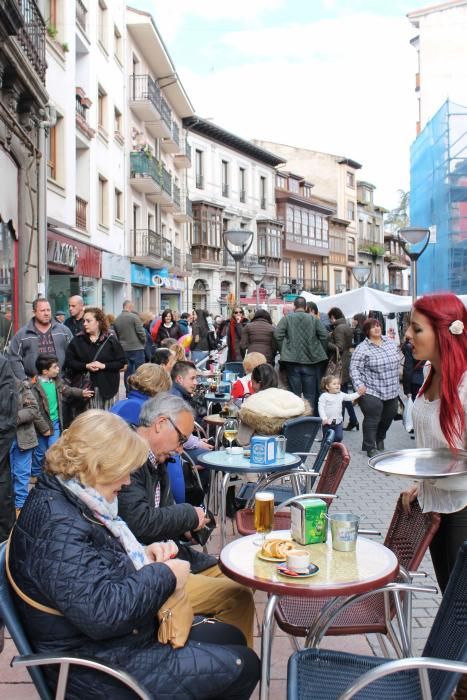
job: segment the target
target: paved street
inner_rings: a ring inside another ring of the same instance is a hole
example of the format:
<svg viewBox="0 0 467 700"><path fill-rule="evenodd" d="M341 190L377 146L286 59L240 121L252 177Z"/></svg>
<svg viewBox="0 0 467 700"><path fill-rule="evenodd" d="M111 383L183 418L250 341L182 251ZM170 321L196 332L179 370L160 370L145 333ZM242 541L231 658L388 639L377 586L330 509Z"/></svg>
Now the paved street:
<svg viewBox="0 0 467 700"><path fill-rule="evenodd" d="M333 508L341 510L350 510L365 515L364 527L380 530L384 534L389 523L396 500L407 481L377 474L368 468L366 454L361 451L361 432L344 433L344 439L351 452L351 461L339 491L340 497ZM8 665L11 657L15 652L11 641L7 640L5 650L0 656L0 697L6 700L32 700L38 697L31 685L25 672L13 671ZM286 695L286 675L287 661L292 649L289 640L283 632L277 631L273 649L271 700L282 700ZM439 602L439 596L419 595L414 598L414 621L413 625L414 649L416 653L421 652ZM324 646L331 648L346 649L356 652L370 654L373 648L378 654L378 645L371 637L368 644L364 637L353 638L342 637L326 639ZM414 442L405 432L401 422L397 422L392 425L386 444L387 449L409 448L414 446ZM431 559L427 556L419 569L428 572L426 583L435 585ZM256 596L259 619L263 613L265 597L263 593L257 592ZM217 537L211 544L213 551L218 547ZM260 641L256 635L255 646L259 653ZM233 537L233 526L229 526L229 532Z"/></svg>

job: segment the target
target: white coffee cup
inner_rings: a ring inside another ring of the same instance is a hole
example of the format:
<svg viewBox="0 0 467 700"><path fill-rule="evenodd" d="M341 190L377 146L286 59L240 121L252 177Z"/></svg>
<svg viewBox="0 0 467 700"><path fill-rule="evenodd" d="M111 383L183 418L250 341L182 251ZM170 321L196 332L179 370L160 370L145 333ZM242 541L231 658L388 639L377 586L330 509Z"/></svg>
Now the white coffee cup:
<svg viewBox="0 0 467 700"><path fill-rule="evenodd" d="M310 554L306 550L298 549L294 549L287 552L287 568L297 573L307 573L309 568L310 562Z"/></svg>

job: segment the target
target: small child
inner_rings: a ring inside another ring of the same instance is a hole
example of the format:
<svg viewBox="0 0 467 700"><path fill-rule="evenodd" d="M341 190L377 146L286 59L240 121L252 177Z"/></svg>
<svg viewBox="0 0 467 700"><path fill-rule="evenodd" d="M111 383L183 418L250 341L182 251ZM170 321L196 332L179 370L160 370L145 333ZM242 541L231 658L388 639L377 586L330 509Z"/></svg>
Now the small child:
<svg viewBox="0 0 467 700"><path fill-rule="evenodd" d="M10 465L17 517L28 495L29 477L38 475L32 466L33 450L38 446L38 435L46 435L49 431L49 424L41 415L37 401L31 387L29 380L16 380L18 399L17 429L15 438L10 448Z"/></svg>
<svg viewBox="0 0 467 700"><path fill-rule="evenodd" d="M324 438L329 430L333 429L335 432L334 442L342 442L343 438L343 420L342 405L344 401L354 401L365 392L365 387L360 387L358 391L350 394L345 393L341 391L341 382L339 377L334 375L326 375L321 382L321 388L323 392L319 397L318 406L318 411L323 423L322 429Z"/></svg>
<svg viewBox="0 0 467 700"><path fill-rule="evenodd" d="M48 424L49 429L47 433L38 435L38 444L34 451L33 458L33 473L41 473L46 451L57 441L61 434L63 422L62 415L62 405L63 397L75 399L87 399L92 397L94 393L91 389L82 389L69 386L63 383L59 376L60 370L57 357L50 353L38 354L36 362L37 375L33 381L33 389L42 419Z"/></svg>

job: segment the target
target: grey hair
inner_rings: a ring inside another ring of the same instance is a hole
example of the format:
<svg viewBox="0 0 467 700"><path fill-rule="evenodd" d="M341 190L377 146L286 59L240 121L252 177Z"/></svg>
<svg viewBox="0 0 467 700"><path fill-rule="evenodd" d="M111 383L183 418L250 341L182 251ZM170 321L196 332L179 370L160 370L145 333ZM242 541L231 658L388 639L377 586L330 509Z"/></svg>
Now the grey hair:
<svg viewBox="0 0 467 700"><path fill-rule="evenodd" d="M131 299L125 299L123 303L122 307L124 310L126 306L130 304L132 304L132 303Z"/></svg>
<svg viewBox="0 0 467 700"><path fill-rule="evenodd" d="M139 426L150 427L158 418L163 417L169 418L175 422L180 413L187 412L194 416L193 411L189 404L180 397L174 395L167 392L162 392L144 403L140 414L139 421Z"/></svg>

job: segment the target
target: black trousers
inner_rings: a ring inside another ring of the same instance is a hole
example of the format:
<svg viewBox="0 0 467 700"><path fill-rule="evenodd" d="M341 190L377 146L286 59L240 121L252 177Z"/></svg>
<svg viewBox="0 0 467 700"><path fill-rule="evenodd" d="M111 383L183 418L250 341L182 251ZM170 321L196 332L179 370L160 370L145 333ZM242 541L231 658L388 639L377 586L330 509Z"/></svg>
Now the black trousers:
<svg viewBox="0 0 467 700"><path fill-rule="evenodd" d="M441 524L430 545L430 551L435 572L438 584L442 593L444 593L460 547L467 538L467 506L463 509L453 513L445 514L441 514Z"/></svg>
<svg viewBox="0 0 467 700"><path fill-rule="evenodd" d="M242 665L242 670L239 677L235 680L234 684L226 688L222 694L222 700L248 700L255 689L260 676L260 661L255 652L247 647L245 638L241 631L231 625L215 621L214 624L206 623L195 625L192 629L189 640L198 642L224 645L236 654Z"/></svg>
<svg viewBox="0 0 467 700"><path fill-rule="evenodd" d="M362 411L364 418L362 427L363 435L362 449L368 451L376 448L376 443L384 440L396 413L398 404L398 397L392 398L384 401L370 394L363 394L359 400L359 405Z"/></svg>
<svg viewBox="0 0 467 700"><path fill-rule="evenodd" d="M15 521L15 510L10 468L9 453L9 449L14 437L14 433L10 435L0 435L0 543L7 539Z"/></svg>

